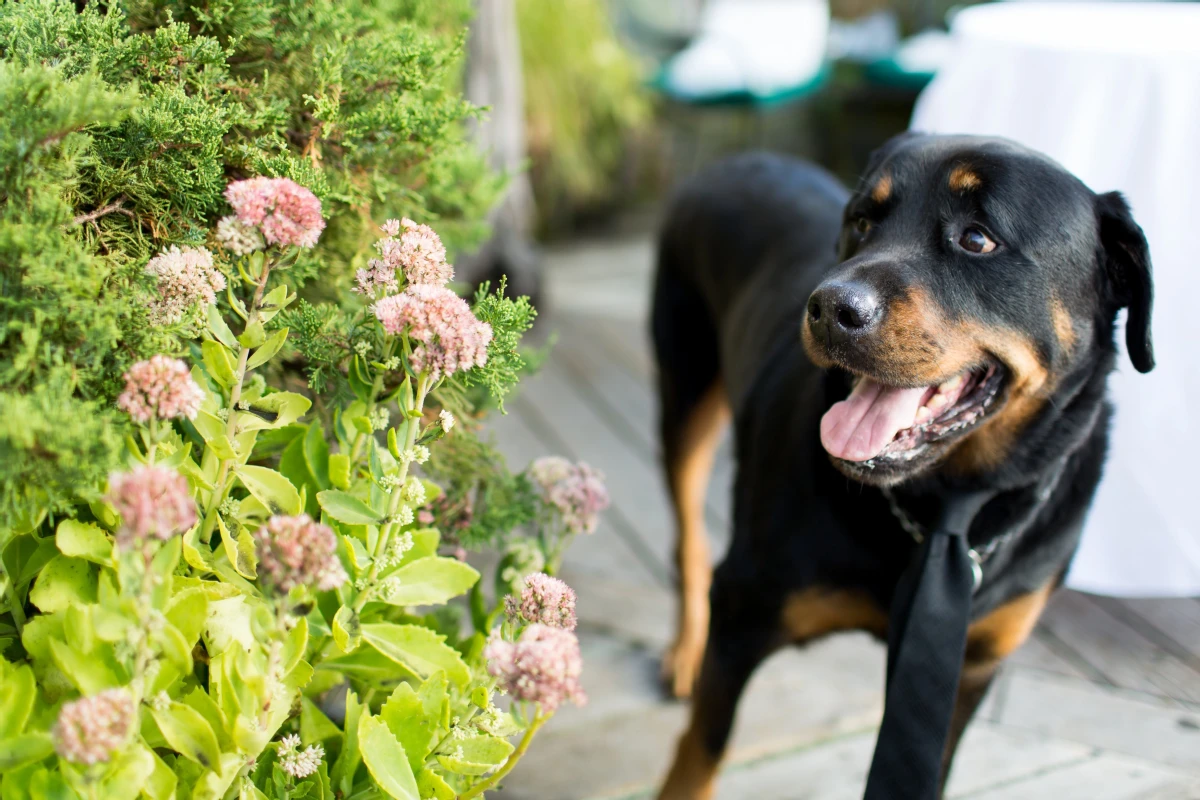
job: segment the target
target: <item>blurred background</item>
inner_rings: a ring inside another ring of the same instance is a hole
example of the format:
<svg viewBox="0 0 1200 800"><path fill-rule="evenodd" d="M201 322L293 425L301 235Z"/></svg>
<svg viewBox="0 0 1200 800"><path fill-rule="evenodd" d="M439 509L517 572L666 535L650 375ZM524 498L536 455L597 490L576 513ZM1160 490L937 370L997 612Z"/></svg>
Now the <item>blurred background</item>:
<svg viewBox="0 0 1200 800"><path fill-rule="evenodd" d="M762 147L814 160L854 186L872 149L905 129L1009 136L1053 156L1096 191L1122 190L1150 240L1157 285L1154 331L1159 368L1140 377L1123 360L1110 386L1118 410L1108 468L1069 582L993 688L960 752L948 796L996 799L1200 798L1200 531L1190 505L1200 431L1189 416L1200 399L1200 364L1190 351L1200 334L1191 299L1200 288L1191 252L1192 211L1200 206L1200 3L1003 2L977 5L937 0L476 0L466 70L467 95L491 110L474 130L477 142L511 181L493 216L493 238L473 256L459 259L477 277L507 273L516 289L536 295L541 315L534 333L549 346L539 372L492 427L500 449L517 465L546 450L590 462L607 473L614 503L598 532L574 545L562 575L577 590L590 706L563 712L508 781L506 798L650 798L686 719L686 705L663 700L657 665L674 629L673 525L660 475L654 378L646 328L656 226L673 184L726 154ZM718 797L789 800L859 797L882 704L883 649L863 636L850 635L777 656L756 675L742 706ZM727 545L733 465L728 440L722 448L708 496L708 527L718 561Z"/></svg>

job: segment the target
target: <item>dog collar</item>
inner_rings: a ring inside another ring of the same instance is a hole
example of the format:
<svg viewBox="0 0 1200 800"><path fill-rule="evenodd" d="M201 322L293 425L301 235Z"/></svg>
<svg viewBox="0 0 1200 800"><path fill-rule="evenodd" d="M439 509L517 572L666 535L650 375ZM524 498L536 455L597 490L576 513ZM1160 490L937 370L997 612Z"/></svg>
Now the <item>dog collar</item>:
<svg viewBox="0 0 1200 800"><path fill-rule="evenodd" d="M1056 462L1055 467L1043 476L1037 488L1036 499L1033 512L1025 519L1014 525L982 546L968 548L973 580L973 595L980 589L984 575L984 565L994 554L1027 528L1037 510L1048 500L1056 488L1065 470L1066 457ZM927 533L924 527L905 510L890 488L885 487L880 490L888 504L890 512L902 529L919 545L925 540Z"/></svg>

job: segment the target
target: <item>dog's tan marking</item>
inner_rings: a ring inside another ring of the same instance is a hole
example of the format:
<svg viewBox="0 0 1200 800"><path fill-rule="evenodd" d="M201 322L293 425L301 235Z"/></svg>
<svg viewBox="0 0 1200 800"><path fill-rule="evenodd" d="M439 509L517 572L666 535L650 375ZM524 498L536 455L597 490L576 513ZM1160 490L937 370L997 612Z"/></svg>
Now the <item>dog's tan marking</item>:
<svg viewBox="0 0 1200 800"><path fill-rule="evenodd" d="M709 621L708 593L711 583L711 555L704 517L705 498L715 456L723 432L730 418L730 411L723 385L719 378L701 399L685 423L674 463L670 465L671 491L678 532L676 558L680 578L678 623L675 642L663 659L663 675L675 697L688 697L698 674L704 651Z"/></svg>
<svg viewBox="0 0 1200 800"><path fill-rule="evenodd" d="M881 636L886 632L887 614L863 591L825 587L811 587L792 594L785 600L782 612L783 629L793 641L799 643L834 632L848 630L865 630Z"/></svg>
<svg viewBox="0 0 1200 800"><path fill-rule="evenodd" d="M1076 339L1076 335L1070 315L1062 301L1055 294L1051 301L1051 314L1057 339L1064 351L1069 352L1073 349Z"/></svg>
<svg viewBox="0 0 1200 800"><path fill-rule="evenodd" d="M877 181L872 188L870 195L875 202L881 204L888 200L891 195L893 188L893 179L889 173L884 173Z"/></svg>
<svg viewBox="0 0 1200 800"><path fill-rule="evenodd" d="M982 184L981 177L970 168L964 165L959 165L952 169L949 176L949 186L952 190L961 192L979 188Z"/></svg>
<svg viewBox="0 0 1200 800"><path fill-rule="evenodd" d="M701 732L702 727L695 709L688 729L680 739L671 769L658 796L658 800L709 800L714 794L714 782L720 762L704 744Z"/></svg>
<svg viewBox="0 0 1200 800"><path fill-rule="evenodd" d="M1033 630L1047 603L1055 584L1052 580L1040 589L1010 600L984 617L971 624L969 628L964 670L964 674L975 673L990 673L1001 661L1009 656L1023 644Z"/></svg>

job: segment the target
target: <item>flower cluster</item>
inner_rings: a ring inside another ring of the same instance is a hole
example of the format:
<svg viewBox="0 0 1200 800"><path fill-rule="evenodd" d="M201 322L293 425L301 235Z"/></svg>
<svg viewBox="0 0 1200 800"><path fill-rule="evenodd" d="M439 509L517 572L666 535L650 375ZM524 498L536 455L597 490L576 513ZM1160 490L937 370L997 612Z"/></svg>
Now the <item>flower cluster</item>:
<svg viewBox="0 0 1200 800"><path fill-rule="evenodd" d="M338 588L349 579L336 553L337 541L334 532L327 526L314 521L306 513L296 516L274 516L256 532L260 577L284 595L296 586L310 586L322 591Z"/></svg>
<svg viewBox="0 0 1200 800"><path fill-rule="evenodd" d="M487 347L492 337L491 325L477 319L463 299L444 287L414 283L401 294L383 298L374 304L373 311L387 333L397 335L405 332L416 343L409 361L415 371L429 373L434 381L458 371L484 365L487 360Z"/></svg>
<svg viewBox="0 0 1200 800"><path fill-rule="evenodd" d="M579 681L582 670L582 660L578 640L573 632L536 623L527 628L516 642L508 642L494 635L485 648L484 655L488 662L488 673L497 678L500 688L519 700L539 703L544 712L553 712L564 701L571 701L580 706L586 704L586 696Z"/></svg>
<svg viewBox="0 0 1200 800"><path fill-rule="evenodd" d="M375 244L380 257L369 261L367 269L359 269L356 274L356 292L375 298L396 292L398 288L397 272L402 271L408 283L442 286L453 279L453 269L446 259L446 250L438 235L429 226L420 225L406 218L402 220L389 219L382 227L385 236Z"/></svg>
<svg viewBox="0 0 1200 800"><path fill-rule="evenodd" d="M126 744L134 730L137 719L133 697L125 689L113 688L66 704L62 707L53 730L55 748L62 758L75 764L92 765L109 760L114 752Z"/></svg>
<svg viewBox="0 0 1200 800"><path fill-rule="evenodd" d="M224 192L242 228L238 229L228 217L223 220L224 240L231 249L246 249L254 240L247 227L259 232L267 244L310 248L314 246L325 226L320 201L311 191L287 178L258 177L230 183Z"/></svg>
<svg viewBox="0 0 1200 800"><path fill-rule="evenodd" d="M535 460L529 470L531 477L540 490L544 499L559 511L568 530L574 533L592 533L596 529L599 513L609 506L609 495L604 483L604 474L583 462L575 464L559 456L548 456Z"/></svg>
<svg viewBox="0 0 1200 800"><path fill-rule="evenodd" d="M322 745L316 744L300 750L301 741L298 735L291 734L282 738L276 745L279 765L283 772L295 779L301 779L313 775L317 770L324 757L324 750Z"/></svg>
<svg viewBox="0 0 1200 800"><path fill-rule="evenodd" d="M209 304L215 302L217 292L222 291L226 285L225 277L213 267L212 254L205 248L171 246L150 260L145 267L145 273L157 277L158 298L149 305L149 314L152 325L173 325L183 320L188 310L198 303Z"/></svg>
<svg viewBox="0 0 1200 800"><path fill-rule="evenodd" d="M191 528L197 518L195 505L186 478L174 470L159 466L141 466L128 473L115 473L109 477L109 490L105 497L121 517L121 524L116 537L119 545L126 546L137 541L143 541L152 535L164 540Z"/></svg>
<svg viewBox="0 0 1200 800"><path fill-rule="evenodd" d="M164 419L183 417L194 419L204 398L203 390L192 378L186 362L159 354L148 360L135 363L124 376L126 384L125 389L117 399L117 405L131 416L134 421L144 424L155 418Z"/></svg>
<svg viewBox="0 0 1200 800"><path fill-rule="evenodd" d="M223 245L225 249L237 255L244 256L265 248L266 243L262 235L256 227L243 222L234 214L221 219L218 223L216 233L216 239Z"/></svg>
<svg viewBox="0 0 1200 800"><path fill-rule="evenodd" d="M572 631L576 628L576 594L565 582L540 572L536 572L526 576L519 600L511 595L506 598L506 614L511 621L522 620L529 623L538 623L552 627Z"/></svg>

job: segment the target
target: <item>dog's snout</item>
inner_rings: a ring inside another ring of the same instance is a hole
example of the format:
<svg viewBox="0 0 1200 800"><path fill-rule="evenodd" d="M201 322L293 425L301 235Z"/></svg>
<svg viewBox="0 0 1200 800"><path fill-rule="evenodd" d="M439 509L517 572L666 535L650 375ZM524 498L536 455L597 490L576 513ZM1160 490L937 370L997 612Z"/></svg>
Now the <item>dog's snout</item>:
<svg viewBox="0 0 1200 800"><path fill-rule="evenodd" d="M882 315L882 307L878 294L870 287L861 283L832 282L821 285L810 297L807 310L808 322L814 336L820 341L847 336L856 336L871 332L877 325Z"/></svg>

